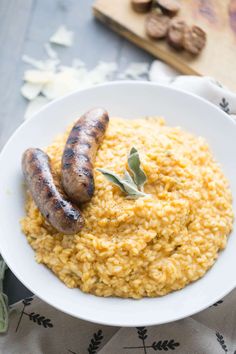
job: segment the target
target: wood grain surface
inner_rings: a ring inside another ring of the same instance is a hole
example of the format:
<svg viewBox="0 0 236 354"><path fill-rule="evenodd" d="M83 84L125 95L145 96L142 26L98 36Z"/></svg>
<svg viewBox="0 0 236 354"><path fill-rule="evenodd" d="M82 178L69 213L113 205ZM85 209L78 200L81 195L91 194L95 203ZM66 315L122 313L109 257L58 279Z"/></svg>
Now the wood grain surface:
<svg viewBox="0 0 236 354"><path fill-rule="evenodd" d="M196 24L203 28L207 34L207 43L206 47L199 56L195 57L185 51L179 52L173 49L163 40L156 41L149 39L145 33L145 22L146 14L139 14L134 12L130 5L130 0L96 0L93 7L95 16L109 27L115 31L149 52L155 56L165 61L178 70L186 74L194 74L211 76L234 91L236 91L236 72L235 68L236 56L236 0L180 0L181 8L178 17L185 19L188 24Z"/></svg>

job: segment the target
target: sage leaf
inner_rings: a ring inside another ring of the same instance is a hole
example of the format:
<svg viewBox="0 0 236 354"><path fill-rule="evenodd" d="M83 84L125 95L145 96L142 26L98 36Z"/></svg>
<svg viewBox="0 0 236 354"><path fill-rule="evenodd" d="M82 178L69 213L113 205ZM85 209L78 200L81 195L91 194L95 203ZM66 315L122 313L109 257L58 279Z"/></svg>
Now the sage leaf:
<svg viewBox="0 0 236 354"><path fill-rule="evenodd" d="M136 185L134 183L129 173L126 171L125 175L124 179L121 178L116 174L108 170L99 168L97 170L101 172L105 177L106 179L114 184L120 188L123 192L127 194L129 198L135 199L139 197L144 197L148 195L138 190Z"/></svg>
<svg viewBox="0 0 236 354"><path fill-rule="evenodd" d="M137 150L135 147L132 147L129 154L128 159L128 164L129 168L132 172L134 181L138 188L138 189L142 189L142 188L147 180L147 178L142 168L141 167L141 163L138 151Z"/></svg>
<svg viewBox="0 0 236 354"><path fill-rule="evenodd" d="M145 193L138 190L137 187L135 187L131 184L125 181L122 181L123 185L124 188L129 197L133 198L144 197L149 195Z"/></svg>
<svg viewBox="0 0 236 354"><path fill-rule="evenodd" d="M117 186L124 192L126 192L126 191L123 185L122 179L116 174L108 170L100 168L97 168L97 170L101 172L106 178L107 180L111 182Z"/></svg>
<svg viewBox="0 0 236 354"><path fill-rule="evenodd" d="M136 188L137 187L132 177L128 171L126 170L125 169L124 176L124 181L128 182L130 184Z"/></svg>
<svg viewBox="0 0 236 354"><path fill-rule="evenodd" d="M137 153L138 153L138 150L134 147L132 147L129 154L130 155Z"/></svg>

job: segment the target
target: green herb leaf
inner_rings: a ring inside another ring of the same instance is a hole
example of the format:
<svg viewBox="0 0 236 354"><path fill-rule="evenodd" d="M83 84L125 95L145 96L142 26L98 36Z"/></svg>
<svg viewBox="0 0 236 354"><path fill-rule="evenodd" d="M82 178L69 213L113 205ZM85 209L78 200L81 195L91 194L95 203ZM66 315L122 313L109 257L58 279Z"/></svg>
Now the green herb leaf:
<svg viewBox="0 0 236 354"><path fill-rule="evenodd" d="M149 195L145 193L138 190L137 187L125 181L122 181L123 185L124 188L129 197L133 199L140 197L144 197Z"/></svg>
<svg viewBox="0 0 236 354"><path fill-rule="evenodd" d="M129 197L133 199L140 197L144 197L148 195L144 193L139 191L133 181L129 173L126 171L124 179L122 179L116 174L110 171L104 169L98 168L97 170L101 172L106 178L106 179L114 184L120 188L124 193L128 194L128 198Z"/></svg>
<svg viewBox="0 0 236 354"><path fill-rule="evenodd" d="M138 189L142 189L142 188L147 180L147 178L144 172L141 167L141 163L138 151L137 150L135 147L132 147L129 154L128 159L128 165L133 174L133 178L136 185L137 185Z"/></svg>
<svg viewBox="0 0 236 354"><path fill-rule="evenodd" d="M138 151L135 147L132 147L130 151L129 155L132 155L139 152Z"/></svg>
<svg viewBox="0 0 236 354"><path fill-rule="evenodd" d="M127 182L136 188L137 188L137 187L132 177L128 171L126 169L124 173L124 179L123 177L124 181L125 181Z"/></svg>
<svg viewBox="0 0 236 354"><path fill-rule="evenodd" d="M107 180L111 182L117 186L124 192L126 192L126 191L123 185L122 179L116 174L110 171L105 169L97 168L98 172L99 171L105 176Z"/></svg>

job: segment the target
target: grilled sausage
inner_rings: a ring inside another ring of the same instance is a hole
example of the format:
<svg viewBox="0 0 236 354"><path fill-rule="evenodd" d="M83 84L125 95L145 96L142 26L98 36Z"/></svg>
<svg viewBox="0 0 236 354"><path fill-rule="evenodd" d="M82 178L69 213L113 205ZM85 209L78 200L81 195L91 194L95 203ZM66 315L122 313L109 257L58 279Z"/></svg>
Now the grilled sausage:
<svg viewBox="0 0 236 354"><path fill-rule="evenodd" d="M199 27L197 26L191 26L193 27L187 29L184 34L184 48L190 53L194 55L198 55L202 50L206 43L206 32Z"/></svg>
<svg viewBox="0 0 236 354"><path fill-rule="evenodd" d="M49 156L41 150L31 148L33 149L27 149L23 155L22 162L22 168L25 179L34 201L42 214L55 229L65 234L74 234L80 230L83 226L84 222L83 218L79 209L69 202L65 197L59 185L57 178L51 169Z"/></svg>
<svg viewBox="0 0 236 354"><path fill-rule="evenodd" d="M62 184L65 191L72 201L78 204L86 202L92 198L94 191L93 164L99 146L103 138L108 125L109 119L108 113L103 108L97 108L89 111L82 116L74 125L69 135L62 157Z"/></svg>
<svg viewBox="0 0 236 354"><path fill-rule="evenodd" d="M146 28L146 32L149 37L153 39L159 39L163 38L167 35L170 19L169 17L157 12L151 12L146 18L146 22L145 24Z"/></svg>
<svg viewBox="0 0 236 354"><path fill-rule="evenodd" d="M179 19L175 19L171 21L168 32L167 36L167 40L170 45L176 49L181 49L183 48L184 38L185 31L187 30L187 26L185 22L185 21Z"/></svg>

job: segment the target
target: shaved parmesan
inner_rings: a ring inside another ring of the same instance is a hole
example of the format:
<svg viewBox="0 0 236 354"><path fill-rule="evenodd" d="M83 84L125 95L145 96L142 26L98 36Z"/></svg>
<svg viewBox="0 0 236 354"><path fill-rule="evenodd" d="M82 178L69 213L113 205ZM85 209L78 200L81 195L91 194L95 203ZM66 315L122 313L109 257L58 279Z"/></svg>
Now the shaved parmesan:
<svg viewBox="0 0 236 354"><path fill-rule="evenodd" d="M59 67L59 73L61 72L66 73L71 76L74 76L76 78L81 78L81 74L82 76L82 80L84 77L84 75L88 73L85 67L77 69L69 66L63 66L63 65Z"/></svg>
<svg viewBox="0 0 236 354"><path fill-rule="evenodd" d="M56 71L57 67L60 62L60 60L58 59L48 59L44 61L44 69L42 70L49 71Z"/></svg>
<svg viewBox="0 0 236 354"><path fill-rule="evenodd" d="M73 32L68 30L64 25L61 25L57 30L50 38L50 42L53 43L60 45L70 47L68 46L72 46L74 38L74 34Z"/></svg>
<svg viewBox="0 0 236 354"><path fill-rule="evenodd" d="M40 84L27 82L21 87L21 93L26 99L31 100L35 99L40 93L43 87L43 84Z"/></svg>
<svg viewBox="0 0 236 354"><path fill-rule="evenodd" d="M30 65L39 70L49 71L51 70L55 71L57 66L60 62L61 61L57 58L58 59L49 59L42 61L40 61L31 57L27 55L23 55L22 57L22 61Z"/></svg>
<svg viewBox="0 0 236 354"><path fill-rule="evenodd" d="M24 74L24 80L31 83L40 84L45 84L53 79L53 72L49 71L31 70L26 70Z"/></svg>
<svg viewBox="0 0 236 354"><path fill-rule="evenodd" d="M88 73L88 77L87 79L89 84L96 84L101 83L108 80L112 78L112 76L115 72L117 69L117 64L115 63L100 62L94 69L89 72Z"/></svg>
<svg viewBox="0 0 236 354"><path fill-rule="evenodd" d="M56 74L53 80L49 81L44 87L42 91L42 92L47 98L51 100L64 95L72 91L77 89L79 86L79 82L76 78L75 75L68 71L64 71Z"/></svg>
<svg viewBox="0 0 236 354"><path fill-rule="evenodd" d="M25 120L29 119L42 108L49 102L48 99L42 96L39 96L33 100L29 103L25 112L24 118Z"/></svg>
<svg viewBox="0 0 236 354"><path fill-rule="evenodd" d="M123 73L119 75L119 78L124 79L130 78L134 79L138 79L144 75L147 75L149 71L149 64L147 63L136 63L134 62L129 65Z"/></svg>
<svg viewBox="0 0 236 354"><path fill-rule="evenodd" d="M34 69L25 71L24 76L24 80L25 82L21 89L21 92L24 97L31 101L28 105L25 115L25 119L29 118L51 100L57 98L77 89L83 89L95 84L98 84L111 79L117 70L117 64L113 63L99 62L95 68L89 71L86 67L84 62L77 58L72 61L72 66L59 65L60 63L57 52L52 47L51 43L67 46L71 46L73 42L74 34L62 25L58 29L50 38L50 43L43 44L49 59L44 60L38 60L27 55L23 55L22 60L26 63L31 65Z"/></svg>
<svg viewBox="0 0 236 354"><path fill-rule="evenodd" d="M37 60L27 55L23 55L22 57L22 61L27 64L29 64L35 68L41 70L45 69L44 68L44 62L39 60Z"/></svg>
<svg viewBox="0 0 236 354"><path fill-rule="evenodd" d="M84 62L77 58L73 59L72 66L61 65L57 53L53 48L50 43L45 43L44 46L46 52L49 58L43 61L35 59L29 56L25 55L22 58L25 63L32 65L35 69L25 71L24 76L24 80L25 82L21 89L21 92L24 97L31 101L28 106L25 115L25 119L29 118L48 102L59 97L78 89L83 89L95 84L99 84L112 79L114 74L117 70L117 64L113 62L109 63L105 62L99 62L97 66L90 70L87 69ZM70 46L73 41L73 32L69 31L65 26L60 26L54 35L50 38L50 42L66 46ZM134 67L130 66L129 70L127 70L126 75L133 76L146 72L147 64L139 63Z"/></svg>
<svg viewBox="0 0 236 354"><path fill-rule="evenodd" d="M50 59L58 59L58 55L57 53L52 47L50 43L45 43L44 46L45 50L47 54Z"/></svg>
<svg viewBox="0 0 236 354"><path fill-rule="evenodd" d="M52 77L54 78L44 85L42 92L47 98L51 100L64 95L68 93L77 89L83 89L95 84L101 83L109 79L116 70L118 66L114 63L108 63L100 62L93 70L89 71L83 66L77 68L65 66L60 66L59 71Z"/></svg>

